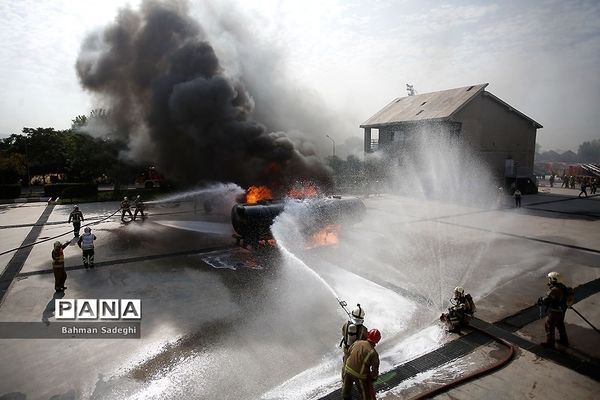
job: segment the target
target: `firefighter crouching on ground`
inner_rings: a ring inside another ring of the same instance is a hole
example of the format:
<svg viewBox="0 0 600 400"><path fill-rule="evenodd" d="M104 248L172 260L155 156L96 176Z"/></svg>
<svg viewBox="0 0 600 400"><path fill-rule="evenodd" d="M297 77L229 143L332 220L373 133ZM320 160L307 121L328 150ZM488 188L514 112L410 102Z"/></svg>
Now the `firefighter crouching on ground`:
<svg viewBox="0 0 600 400"><path fill-rule="evenodd" d="M565 315L567 308L567 293L566 286L560 282L562 276L557 272L551 272L547 274L548 280L548 285L550 289L545 297L540 297L536 303L540 306L546 306L547 314L545 325L546 341L541 343L541 346L548 348L555 348L555 328L558 329L560 337L557 342L568 347L568 339L564 322Z"/></svg>
<svg viewBox="0 0 600 400"><path fill-rule="evenodd" d="M70 222L73 221L74 232L74 236L78 238L79 234L81 223L84 219L82 212L80 211L78 206L76 205L75 205L73 210L70 214L68 219L68 223L72 223Z"/></svg>
<svg viewBox="0 0 600 400"><path fill-rule="evenodd" d="M467 326L472 318L475 311L475 306L470 294L464 295L464 288L459 286L454 289L454 296L451 300L452 306L448 308L448 312L441 315L440 320L446 323L449 332L460 333L461 327Z"/></svg>
<svg viewBox="0 0 600 400"><path fill-rule="evenodd" d="M368 330L363 324L365 315L365 311L358 303L357 306L351 313L351 320L345 322L342 328L342 338L340 344L343 350L343 363L344 365L349 353L349 348L356 340L367 340ZM343 377L343 370L342 375Z"/></svg>
<svg viewBox="0 0 600 400"><path fill-rule="evenodd" d="M70 243L70 241L63 244L57 240L54 244L54 248L51 254L53 262L52 263L55 280L55 292L63 292L66 288L64 285L66 281L67 276L64 263L64 256L63 251Z"/></svg>
<svg viewBox="0 0 600 400"><path fill-rule="evenodd" d="M91 233L91 228L85 227L84 231L85 233L81 235L77 243L82 250L82 254L83 264L86 269L90 268L94 268L94 240L96 240L96 236Z"/></svg>
<svg viewBox="0 0 600 400"><path fill-rule="evenodd" d="M128 199L128 197L124 197L123 200L120 205L122 211L121 220L123 222L125 222L124 217L125 219L125 214L126 212L130 215L130 220L133 220L133 215L130 209L130 202Z"/></svg>
<svg viewBox="0 0 600 400"><path fill-rule="evenodd" d="M139 211L140 214L143 221L145 219L144 210L144 205L139 194L137 196L134 202L135 210L133 218L134 222L135 221Z"/></svg>
<svg viewBox="0 0 600 400"><path fill-rule="evenodd" d="M379 374L379 356L375 348L376 344L380 341L381 337L379 330L375 329L371 329L368 333L367 340L358 340L350 346L348 357L344 365L344 373L342 391L342 399L349 400L352 398L351 392L354 383L356 383L363 400L375 400L375 392L374 383L377 379Z"/></svg>

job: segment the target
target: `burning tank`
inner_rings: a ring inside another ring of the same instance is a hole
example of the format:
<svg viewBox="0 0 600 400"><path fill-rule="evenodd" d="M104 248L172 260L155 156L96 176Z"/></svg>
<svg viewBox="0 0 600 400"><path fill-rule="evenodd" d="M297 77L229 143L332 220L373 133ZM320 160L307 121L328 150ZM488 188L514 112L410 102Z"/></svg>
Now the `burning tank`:
<svg viewBox="0 0 600 400"><path fill-rule="evenodd" d="M303 230L306 235L313 235L329 226L351 224L362 219L367 211L364 204L358 197L329 196L305 199L288 199L287 205L298 214L303 223ZM286 205L286 200L261 200L255 203L236 204L231 210L231 220L235 232L234 236L243 247L251 246L256 248L259 243L273 240L271 226L277 216L283 212Z"/></svg>

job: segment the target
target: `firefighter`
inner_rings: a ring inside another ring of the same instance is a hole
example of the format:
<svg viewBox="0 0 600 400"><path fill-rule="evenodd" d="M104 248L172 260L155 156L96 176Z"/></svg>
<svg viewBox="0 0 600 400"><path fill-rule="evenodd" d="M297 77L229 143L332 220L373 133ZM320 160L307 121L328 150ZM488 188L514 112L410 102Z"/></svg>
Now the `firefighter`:
<svg viewBox="0 0 600 400"><path fill-rule="evenodd" d="M521 191L517 188L514 193L515 205L516 208L521 208L521 201L522 195Z"/></svg>
<svg viewBox="0 0 600 400"><path fill-rule="evenodd" d="M538 299L537 304L546 307L547 315L545 325L546 341L541 343L541 346L548 348L555 348L555 328L559 331L559 338L558 343L568 347L568 339L564 322L565 315L567 308L567 299L566 286L561 283L561 275L557 272L551 272L547 274L549 290L546 295Z"/></svg>
<svg viewBox="0 0 600 400"><path fill-rule="evenodd" d="M368 333L367 340L358 340L350 346L348 357L344 365L344 373L342 391L342 398L345 400L350 400L352 397L351 393L354 383L356 383L363 400L375 400L375 392L374 383L377 379L379 374L379 357L378 353L375 349L376 344L380 341L381 337L379 330L375 329L371 329Z"/></svg>
<svg viewBox="0 0 600 400"><path fill-rule="evenodd" d="M475 306L471 294L464 294L464 288L459 286L454 289L454 296L451 300L452 306L448 308L448 312L441 315L439 319L447 324L449 332L456 333L460 333L462 327L467 326L473 317L475 310Z"/></svg>
<svg viewBox="0 0 600 400"><path fill-rule="evenodd" d="M94 241L96 240L96 236L91 233L91 227L84 227L84 233L79 239L77 243L82 250L82 254L83 264L85 269L94 268Z"/></svg>
<svg viewBox="0 0 600 400"><path fill-rule="evenodd" d="M357 306L351 313L351 320L345 322L342 328L342 338L339 346L343 349L343 363L344 365L349 353L349 348L356 340L367 340L368 330L363 324L365 315L365 311L358 303Z"/></svg>
<svg viewBox="0 0 600 400"><path fill-rule="evenodd" d="M124 197L122 202L120 206L122 211L121 221L124 222L125 222L125 214L126 212L129 214L130 218L130 220L133 220L133 215L130 209L130 202L128 199L128 197Z"/></svg>
<svg viewBox="0 0 600 400"><path fill-rule="evenodd" d="M64 285L67 278L64 262L64 255L63 251L70 243L70 241L63 244L59 241L55 241L54 244L54 248L51 254L53 262L52 260L53 271L55 279L55 292L63 292L66 288Z"/></svg>
<svg viewBox="0 0 600 400"><path fill-rule="evenodd" d="M144 205L139 194L134 201L135 210L133 218L134 222L139 212L143 221L145 219L144 210Z"/></svg>
<svg viewBox="0 0 600 400"><path fill-rule="evenodd" d="M74 232L74 236L77 237L79 236L80 226L81 228L81 222L85 220L82 213L77 205L75 205L73 211L69 214L68 223L69 223L73 222Z"/></svg>

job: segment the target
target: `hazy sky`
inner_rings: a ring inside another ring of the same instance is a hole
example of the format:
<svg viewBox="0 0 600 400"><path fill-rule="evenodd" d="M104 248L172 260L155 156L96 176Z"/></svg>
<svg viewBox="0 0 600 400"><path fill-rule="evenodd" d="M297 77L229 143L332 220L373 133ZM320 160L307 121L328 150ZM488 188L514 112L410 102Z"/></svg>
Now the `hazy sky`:
<svg viewBox="0 0 600 400"><path fill-rule="evenodd" d="M193 15L210 24L211 15L219 14L230 23L240 24L260 42L274 47L281 56L281 69L294 84L304 86L312 96L320 96L323 103L347 123L331 134L338 140L363 135L358 125L394 98L406 95L405 84L410 83L421 93L489 82L488 90L543 125L537 140L543 149L575 150L582 141L600 139L600 1L483 1L447 2L418 0L394 1L351 1L343 0L293 1L223 1L193 1ZM83 37L113 20L118 9L127 4L137 8L139 1L102 0L0 0L0 60L0 134L20 133L23 127L41 127L68 128L76 115L89 113L92 105L89 95L80 88L74 66ZM217 53L227 54L227 49L219 49L218 27L213 27Z"/></svg>

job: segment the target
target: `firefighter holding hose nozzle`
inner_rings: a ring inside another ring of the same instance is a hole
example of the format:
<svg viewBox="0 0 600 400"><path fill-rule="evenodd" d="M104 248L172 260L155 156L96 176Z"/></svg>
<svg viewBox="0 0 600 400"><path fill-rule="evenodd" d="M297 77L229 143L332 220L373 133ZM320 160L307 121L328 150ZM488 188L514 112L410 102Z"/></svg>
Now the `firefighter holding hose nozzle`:
<svg viewBox="0 0 600 400"><path fill-rule="evenodd" d="M462 327L467 326L472 318L475 311L475 306L471 294L464 294L464 288L459 286L454 289L454 296L451 300L452 306L448 308L448 312L441 315L440 320L446 323L449 332L456 333L460 333Z"/></svg>

